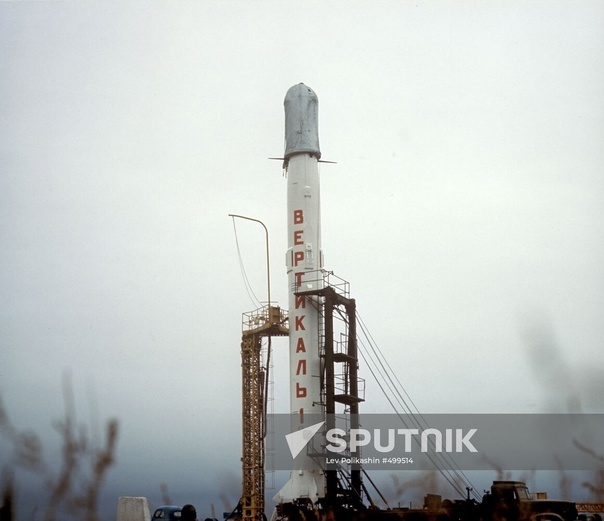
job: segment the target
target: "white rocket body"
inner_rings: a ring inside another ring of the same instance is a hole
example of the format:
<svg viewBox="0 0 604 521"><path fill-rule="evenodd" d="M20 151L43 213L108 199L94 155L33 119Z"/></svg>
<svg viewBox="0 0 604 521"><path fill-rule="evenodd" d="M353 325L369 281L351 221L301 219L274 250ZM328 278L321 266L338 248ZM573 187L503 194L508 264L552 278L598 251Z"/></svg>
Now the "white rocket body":
<svg viewBox="0 0 604 521"><path fill-rule="evenodd" d="M321 249L320 194L318 166L320 155L317 120L318 99L313 90L301 83L288 89L284 103L285 109L286 144L285 157L287 172L288 249L286 257L289 299L290 400L292 419L292 431L308 427L307 415L324 415L321 394L319 311L317 297L296 295L297 292L312 291L322 288L323 255ZM295 460L290 479L274 498L278 502L291 502L296 499L307 498L314 502L325 496L325 476L317 462L303 451Z"/></svg>

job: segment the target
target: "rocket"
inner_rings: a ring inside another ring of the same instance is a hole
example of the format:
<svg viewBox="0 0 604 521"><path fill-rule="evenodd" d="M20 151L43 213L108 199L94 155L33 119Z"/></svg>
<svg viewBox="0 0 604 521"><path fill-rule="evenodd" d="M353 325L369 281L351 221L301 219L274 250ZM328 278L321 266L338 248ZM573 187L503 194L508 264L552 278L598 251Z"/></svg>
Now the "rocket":
<svg viewBox="0 0 604 521"><path fill-rule="evenodd" d="M288 279L289 311L290 407L292 417L292 430L300 430L308 426L307 415L324 415L321 394L320 327L320 304L317 296L301 295L304 291L315 291L323 288L323 257L321 245L320 192L318 165L321 155L318 136L318 99L314 91L300 82L288 90L284 99L285 117L285 143L284 166L287 176L287 223L288 245L286 260ZM310 499L313 503L325 496L325 476L318 463L303 452L295 458L290 479L274 498L277 502L287 503L300 498Z"/></svg>

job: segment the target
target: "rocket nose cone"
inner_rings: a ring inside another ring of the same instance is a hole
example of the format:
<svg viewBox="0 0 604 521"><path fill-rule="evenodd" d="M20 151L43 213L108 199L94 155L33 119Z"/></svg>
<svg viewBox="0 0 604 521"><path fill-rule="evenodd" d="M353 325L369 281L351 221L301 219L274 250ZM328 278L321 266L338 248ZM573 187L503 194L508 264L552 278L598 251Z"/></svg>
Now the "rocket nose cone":
<svg viewBox="0 0 604 521"><path fill-rule="evenodd" d="M287 92L285 98L284 104L287 104L289 101L305 99L309 99L318 100L316 93L309 87L303 83L299 83L289 88Z"/></svg>
<svg viewBox="0 0 604 521"><path fill-rule="evenodd" d="M288 159L291 155L298 153L310 153L320 158L320 151L318 135L318 98L314 91L303 83L292 86L287 92L284 100L285 116L285 140L286 146L284 158Z"/></svg>

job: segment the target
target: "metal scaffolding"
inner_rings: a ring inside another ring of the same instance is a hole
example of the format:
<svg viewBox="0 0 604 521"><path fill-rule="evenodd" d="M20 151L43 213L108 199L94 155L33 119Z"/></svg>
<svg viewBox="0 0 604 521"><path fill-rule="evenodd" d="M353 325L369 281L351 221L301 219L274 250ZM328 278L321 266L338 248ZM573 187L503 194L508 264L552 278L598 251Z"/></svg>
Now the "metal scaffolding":
<svg viewBox="0 0 604 521"><path fill-rule="evenodd" d="M241 516L242 521L263 519L265 506L265 449L266 427L266 402L268 398L268 375L270 351L270 339L275 336L288 336L289 332L286 326L287 320L287 313L276 306L265 306L257 310L243 315L243 328L241 348L242 364L242 481ZM262 340L268 338L267 363L266 367L262 367Z"/></svg>

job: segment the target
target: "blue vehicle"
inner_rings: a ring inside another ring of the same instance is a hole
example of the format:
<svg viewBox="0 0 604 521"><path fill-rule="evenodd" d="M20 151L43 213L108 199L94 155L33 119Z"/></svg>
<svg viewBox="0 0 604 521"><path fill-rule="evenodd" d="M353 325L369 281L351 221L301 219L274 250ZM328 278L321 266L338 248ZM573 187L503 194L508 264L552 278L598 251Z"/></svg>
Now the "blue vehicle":
<svg viewBox="0 0 604 521"><path fill-rule="evenodd" d="M181 517L181 513L182 507L171 505L167 506L162 506L157 508L154 513L151 521L179 521Z"/></svg>

